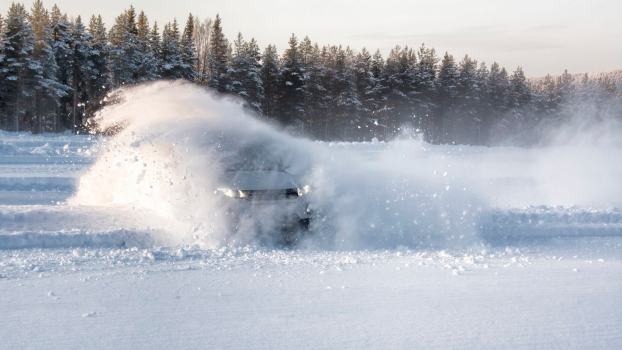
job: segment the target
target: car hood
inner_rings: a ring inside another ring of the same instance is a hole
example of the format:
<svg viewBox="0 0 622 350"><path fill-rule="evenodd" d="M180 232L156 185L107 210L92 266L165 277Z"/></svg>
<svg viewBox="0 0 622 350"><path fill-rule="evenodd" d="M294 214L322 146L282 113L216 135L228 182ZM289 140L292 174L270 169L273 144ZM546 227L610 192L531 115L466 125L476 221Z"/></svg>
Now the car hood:
<svg viewBox="0 0 622 350"><path fill-rule="evenodd" d="M233 189L240 190L278 190L295 188L299 187L299 183L293 178L293 176L285 172L269 170L260 170L256 171L229 171L225 173L226 178L224 182L224 185Z"/></svg>

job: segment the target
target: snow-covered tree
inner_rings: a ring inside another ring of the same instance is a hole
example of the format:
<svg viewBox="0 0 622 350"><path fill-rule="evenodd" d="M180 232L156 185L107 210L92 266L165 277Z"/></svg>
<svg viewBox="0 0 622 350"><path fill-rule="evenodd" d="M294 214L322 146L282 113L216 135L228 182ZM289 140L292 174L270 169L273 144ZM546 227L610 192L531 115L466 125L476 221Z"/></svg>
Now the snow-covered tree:
<svg viewBox="0 0 622 350"><path fill-rule="evenodd" d="M530 93L530 89L528 85L527 80L523 71L519 65L515 70L510 78L509 85L509 107L515 110L519 110L526 107L530 101L531 98Z"/></svg>
<svg viewBox="0 0 622 350"><path fill-rule="evenodd" d="M66 15L62 14L58 7L54 5L51 11L50 16L52 32L52 47L58 68L56 77L56 81L64 85L69 87L71 84L72 67L73 63L71 60L73 56L72 51L71 24ZM58 130L64 129L70 127L70 123L68 118L69 114L69 108L71 104L71 95L68 93L60 99L60 105L58 110L54 128Z"/></svg>
<svg viewBox="0 0 622 350"><path fill-rule="evenodd" d="M487 86L488 90L487 95L493 112L499 116L503 114L507 111L508 99L508 90L509 84L507 71L496 62L494 62L491 66L488 78Z"/></svg>
<svg viewBox="0 0 622 350"><path fill-rule="evenodd" d="M42 77L42 66L33 59L35 43L33 31L28 19L28 14L22 4L14 3L10 6L7 16L5 26L5 38L2 50L3 64L0 70L0 104L0 114L3 128L16 131L29 129L33 116L32 99L35 98L37 87Z"/></svg>
<svg viewBox="0 0 622 350"><path fill-rule="evenodd" d="M434 48L428 48L422 44L417 53L417 62L415 65L415 71L414 86L415 92L412 97L414 105L414 109L417 117L417 125L420 130L427 131L426 138L431 139L430 133L433 123L432 119L436 106L435 102L436 96L436 72L438 61Z"/></svg>
<svg viewBox="0 0 622 350"><path fill-rule="evenodd" d="M195 46L193 37L194 33L194 27L195 21L193 15L189 14L185 27L180 40L181 62L180 72L181 78L188 80L193 81L197 78L195 70L197 59L197 52Z"/></svg>
<svg viewBox="0 0 622 350"><path fill-rule="evenodd" d="M115 22L111 29L109 34L110 48L109 55L111 79L114 86L119 86L127 84L133 84L152 79L151 72L145 72L141 67L145 62L144 53L141 49L141 45L138 39L138 31L136 11L132 5L130 8L116 18Z"/></svg>
<svg viewBox="0 0 622 350"><path fill-rule="evenodd" d="M240 96L247 102L249 108L257 112L261 110L262 101L264 97L264 93L260 69L261 71L259 47L254 39L248 42L245 41L241 33L239 33L237 38L234 42L233 54L232 58L231 67L229 71L229 78L231 82L231 92Z"/></svg>
<svg viewBox="0 0 622 350"><path fill-rule="evenodd" d="M348 48L344 50L342 47L338 47L334 58L332 70L333 70L332 91L334 101L334 114L336 129L334 129L331 136L351 138L358 126L362 124L360 111L362 110L354 82L354 77L351 65L353 58L353 52Z"/></svg>
<svg viewBox="0 0 622 350"><path fill-rule="evenodd" d="M162 62L160 60L161 54L162 56L161 38L157 22L154 22L153 26L149 34L148 41L149 46L149 50L151 51L155 58L155 63L156 67L154 68L155 72L154 73L160 76Z"/></svg>
<svg viewBox="0 0 622 350"><path fill-rule="evenodd" d="M86 102L85 110L87 118L94 115L97 110L103 106L104 97L110 89L110 81L108 65L108 56L109 50L105 27L101 15L91 17L88 30L91 40L89 44L90 48L88 55L88 60L92 66L88 76L87 90L88 98Z"/></svg>
<svg viewBox="0 0 622 350"><path fill-rule="evenodd" d="M72 57L71 56L72 67L70 80L71 84L71 95L70 126L71 130L76 131L81 127L85 116L85 112L84 108L88 100L88 89L89 77L95 73L92 71L93 65L90 61L91 49L91 36L87 33L79 15L72 25L71 39Z"/></svg>
<svg viewBox="0 0 622 350"><path fill-rule="evenodd" d="M445 53L440 65L437 80L437 94L438 113L435 119L434 136L433 140L436 142L445 142L449 141L448 128L451 122L450 118L455 110L456 100L458 93L459 70L452 55Z"/></svg>
<svg viewBox="0 0 622 350"><path fill-rule="evenodd" d="M35 42L34 50L32 59L40 68L40 74L35 89L35 97L33 101L33 111L31 129L34 133L49 130L56 131L57 111L60 102L60 98L66 95L68 90L67 86L57 81L58 67L52 46L52 33L48 11L44 7L40 0L33 1L33 3L29 17L29 21L32 25Z"/></svg>
<svg viewBox="0 0 622 350"><path fill-rule="evenodd" d="M160 77L159 72L159 62L150 44L150 28L148 19L145 13L142 11L138 14L136 26L137 31L135 36L136 44L139 53L134 57L138 60L135 62L136 72L134 73L136 82L149 81L154 80Z"/></svg>
<svg viewBox="0 0 622 350"><path fill-rule="evenodd" d="M162 39L160 52L161 70L161 76L165 79L181 79L185 77L183 75L184 71L184 65L182 59L182 55L180 47L180 41L178 25L176 19L172 22L165 25L162 35Z"/></svg>
<svg viewBox="0 0 622 350"><path fill-rule="evenodd" d="M413 97L415 93L415 85L416 77L415 73L416 57L415 53L408 47L401 48L400 46L396 46L391 51L386 61L385 70L387 88L386 99L386 108L391 117L386 121L388 129L392 132L398 132L402 126L413 126L415 122L415 114Z"/></svg>
<svg viewBox="0 0 622 350"><path fill-rule="evenodd" d="M230 92L230 82L228 78L229 60L229 44L222 31L221 19L219 15L217 15L212 27L209 50L210 52L208 63L209 63L209 80L208 85L220 92Z"/></svg>
<svg viewBox="0 0 622 350"><path fill-rule="evenodd" d="M459 71L456 101L457 108L454 112L452 117L453 121L452 124L453 130L451 131L453 140L462 143L466 140L472 140L477 139L482 127L482 121L479 111L480 86L478 85L477 74L478 67L476 61L465 55L459 66Z"/></svg>
<svg viewBox="0 0 622 350"><path fill-rule="evenodd" d="M281 73L279 81L279 94L277 106L278 110L278 117L284 124L291 125L293 121L300 120L298 116L303 115L305 111L304 98L305 100L304 83L304 72L298 47L298 41L295 35L292 35L289 40L289 47L284 53L282 60Z"/></svg>
<svg viewBox="0 0 622 350"><path fill-rule="evenodd" d="M272 45L268 45L264 50L261 60L261 64L260 76L264 91L264 97L261 109L264 116L274 118L278 95L280 70L279 65L279 59L276 47Z"/></svg>

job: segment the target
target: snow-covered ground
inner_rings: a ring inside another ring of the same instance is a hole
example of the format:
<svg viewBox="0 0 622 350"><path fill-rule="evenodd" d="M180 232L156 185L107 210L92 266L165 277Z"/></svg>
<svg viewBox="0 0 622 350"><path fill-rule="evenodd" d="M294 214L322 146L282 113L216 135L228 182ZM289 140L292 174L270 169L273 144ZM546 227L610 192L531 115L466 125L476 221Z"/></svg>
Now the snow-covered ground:
<svg viewBox="0 0 622 350"><path fill-rule="evenodd" d="M66 349L99 348L177 348L218 349L505 348L622 349L622 217L618 165L603 167L598 159L613 160L618 153L607 154L581 146L568 156L569 149L562 147L534 150L427 145L415 140L401 140L390 143L332 144L291 140L288 148L311 149L316 157L293 163L308 171L314 192L310 200L319 215L308 238L297 247L285 249L257 243L249 235L234 239L210 225L212 203L196 193L197 185L209 183L192 177L199 168L187 154L197 155L191 138L165 149L156 140L177 134L170 128L156 137L134 129L129 140L113 141L92 136L0 134L0 348ZM168 158L176 146L185 151L172 162ZM583 157L579 167L575 167L574 157ZM259 127L254 132L268 133Z"/></svg>

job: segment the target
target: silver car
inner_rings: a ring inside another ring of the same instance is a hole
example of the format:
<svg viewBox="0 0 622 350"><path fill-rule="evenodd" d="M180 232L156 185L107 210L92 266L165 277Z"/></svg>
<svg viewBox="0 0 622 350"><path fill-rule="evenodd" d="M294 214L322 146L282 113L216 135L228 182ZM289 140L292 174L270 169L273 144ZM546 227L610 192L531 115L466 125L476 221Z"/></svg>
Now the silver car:
<svg viewBox="0 0 622 350"><path fill-rule="evenodd" d="M225 200L228 214L234 230L238 232L254 232L264 239L288 245L297 242L310 227L312 214L307 197L311 187L299 183L294 176L283 170L267 169L245 169L226 171L216 192Z"/></svg>

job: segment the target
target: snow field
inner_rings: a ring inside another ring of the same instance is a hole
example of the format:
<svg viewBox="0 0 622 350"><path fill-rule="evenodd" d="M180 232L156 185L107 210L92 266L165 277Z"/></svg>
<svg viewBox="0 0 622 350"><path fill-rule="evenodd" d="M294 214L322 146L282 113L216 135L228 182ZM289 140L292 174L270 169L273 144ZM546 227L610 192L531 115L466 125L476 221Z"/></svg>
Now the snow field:
<svg viewBox="0 0 622 350"><path fill-rule="evenodd" d="M114 348L125 349L174 348L315 349L509 348L622 349L622 215L618 164L608 161L621 152L609 144L597 147L561 145L538 149L433 146L409 137L389 143L324 143L292 138L245 116L235 102L218 100L186 86L159 83L126 92L127 102L103 113L103 124L129 120L127 132L106 140L88 136L0 134L0 334L1 348ZM252 232L231 233L219 218L220 203L211 196L212 179L226 164L216 143L208 141L222 133L242 141L233 147L270 144L270 152L283 158L290 170L314 186L310 200L318 214L310 236L294 249L285 249L257 243Z"/></svg>

